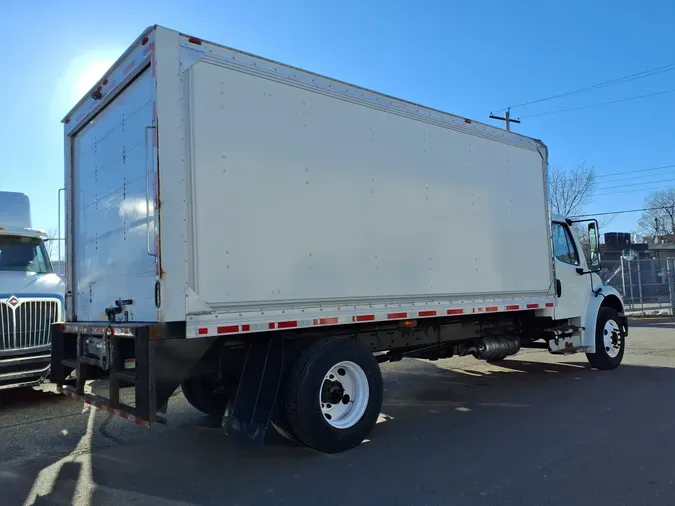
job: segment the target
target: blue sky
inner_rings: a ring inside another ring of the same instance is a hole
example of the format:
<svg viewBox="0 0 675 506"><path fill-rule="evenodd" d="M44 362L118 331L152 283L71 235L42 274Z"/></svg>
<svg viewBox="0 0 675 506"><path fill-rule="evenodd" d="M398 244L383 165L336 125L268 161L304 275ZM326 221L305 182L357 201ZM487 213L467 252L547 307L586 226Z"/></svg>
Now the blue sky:
<svg viewBox="0 0 675 506"><path fill-rule="evenodd" d="M57 192L63 182L63 143L61 118L114 59L149 25L160 24L210 40L483 122L491 111L598 83L675 62L675 1L654 0L647 4L617 0L550 2L527 0L511 2L491 0L459 1L343 0L339 2L283 1L124 1L103 4L74 0L55 2L33 0L4 6L0 27L5 40L1 62L0 96L5 119L0 128L2 159L0 189L26 192L32 199L34 226L50 230L56 228ZM587 211L598 212L642 207L645 190L659 185L639 183L675 178L675 168L613 176L604 175L675 164L675 120L675 92L652 97L578 111L525 118L514 130L543 140L549 146L551 163L570 167L582 162L597 168L599 189ZM514 117L582 106L675 89L675 70L614 86L515 109ZM616 231L633 230L639 214L618 215L609 228Z"/></svg>

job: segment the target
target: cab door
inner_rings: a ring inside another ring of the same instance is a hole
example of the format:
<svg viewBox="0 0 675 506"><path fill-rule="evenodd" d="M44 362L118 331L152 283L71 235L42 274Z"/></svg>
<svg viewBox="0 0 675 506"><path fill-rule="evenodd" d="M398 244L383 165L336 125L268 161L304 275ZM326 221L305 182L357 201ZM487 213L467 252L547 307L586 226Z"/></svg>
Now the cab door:
<svg viewBox="0 0 675 506"><path fill-rule="evenodd" d="M566 223L558 222L552 222L552 237L555 260L555 271L556 275L555 286L556 299L555 312L555 319L558 320L581 317L585 310L587 297L590 291L589 276L584 274L586 270L586 265L577 244L572 235L569 227Z"/></svg>

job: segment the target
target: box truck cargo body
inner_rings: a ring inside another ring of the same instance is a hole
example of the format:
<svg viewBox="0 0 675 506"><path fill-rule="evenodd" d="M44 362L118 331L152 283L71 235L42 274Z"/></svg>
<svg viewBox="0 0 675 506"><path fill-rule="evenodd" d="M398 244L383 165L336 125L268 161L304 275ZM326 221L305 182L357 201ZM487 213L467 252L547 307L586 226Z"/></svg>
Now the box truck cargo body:
<svg viewBox="0 0 675 506"><path fill-rule="evenodd" d="M597 223L588 223L591 257L587 261L567 219L549 216L546 191L547 147L540 141L384 95L158 27L150 27L64 120L66 156L67 321L54 333L60 349L52 362L63 376L79 366L77 387L63 390L146 422L158 420L169 395L181 384L187 399L201 410L222 415L227 405L226 430L261 439L269 420L282 432L323 451L341 451L365 438L381 400L381 378L376 361L472 354L480 358L502 359L533 340L546 340L552 353L586 351L594 364L614 368L621 360L627 329L620 296L597 278ZM87 377L110 377L110 399L95 398L83 391ZM610 346L597 348L596 322L610 327ZM122 385L134 385L135 407L119 402ZM305 388L315 388L318 392L304 407Z"/></svg>

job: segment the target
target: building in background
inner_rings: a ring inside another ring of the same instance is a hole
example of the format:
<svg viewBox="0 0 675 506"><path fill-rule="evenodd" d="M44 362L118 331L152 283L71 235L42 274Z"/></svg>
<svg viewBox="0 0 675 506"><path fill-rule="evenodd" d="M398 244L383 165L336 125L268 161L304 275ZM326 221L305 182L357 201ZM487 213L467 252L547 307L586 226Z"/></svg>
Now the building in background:
<svg viewBox="0 0 675 506"><path fill-rule="evenodd" d="M675 289L672 284L675 273L675 236L644 237L640 242L635 242L633 236L627 232L609 232L604 234L604 242L601 246L602 264L601 278L623 294L627 307L634 310L657 311L664 309L671 310L675 304Z"/></svg>

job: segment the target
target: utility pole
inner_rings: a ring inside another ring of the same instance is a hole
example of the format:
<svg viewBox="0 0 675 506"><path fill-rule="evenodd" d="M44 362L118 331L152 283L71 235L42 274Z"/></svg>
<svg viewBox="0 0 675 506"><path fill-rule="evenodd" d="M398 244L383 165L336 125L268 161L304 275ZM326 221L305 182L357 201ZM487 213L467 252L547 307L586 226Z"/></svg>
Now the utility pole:
<svg viewBox="0 0 675 506"><path fill-rule="evenodd" d="M496 119L498 120L505 121L506 129L508 131L510 131L510 123L521 123L520 120L512 119L510 115L510 108L507 108L506 112L504 117L496 116L491 113L489 117L492 119Z"/></svg>

